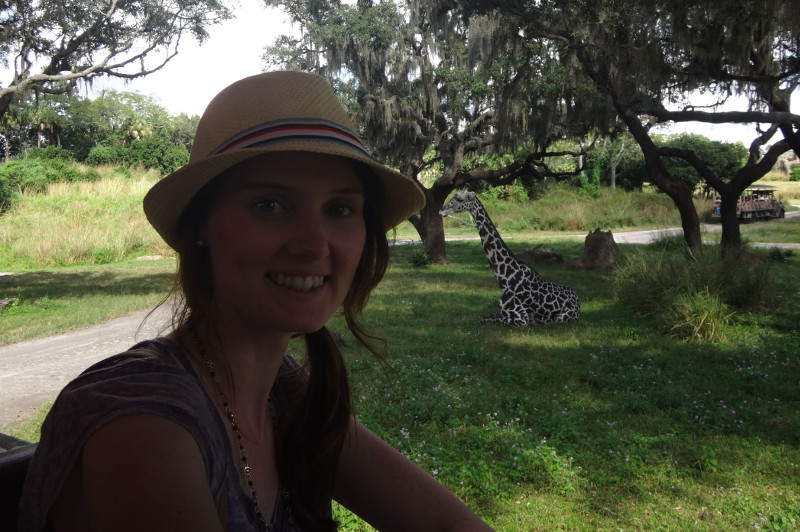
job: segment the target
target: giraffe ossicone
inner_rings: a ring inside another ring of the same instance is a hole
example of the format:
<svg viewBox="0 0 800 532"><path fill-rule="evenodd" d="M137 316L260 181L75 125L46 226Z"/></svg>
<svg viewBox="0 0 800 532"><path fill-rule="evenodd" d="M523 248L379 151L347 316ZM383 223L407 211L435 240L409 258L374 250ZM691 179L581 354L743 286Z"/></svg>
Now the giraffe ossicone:
<svg viewBox="0 0 800 532"><path fill-rule="evenodd" d="M441 215L448 215L458 212L469 212L475 221L487 259L502 291L499 313L482 317L478 320L478 324L497 323L513 327L576 320L580 314L580 299L572 288L546 280L532 268L517 259L502 239L485 209L474 193L466 190L456 193L440 212Z"/></svg>

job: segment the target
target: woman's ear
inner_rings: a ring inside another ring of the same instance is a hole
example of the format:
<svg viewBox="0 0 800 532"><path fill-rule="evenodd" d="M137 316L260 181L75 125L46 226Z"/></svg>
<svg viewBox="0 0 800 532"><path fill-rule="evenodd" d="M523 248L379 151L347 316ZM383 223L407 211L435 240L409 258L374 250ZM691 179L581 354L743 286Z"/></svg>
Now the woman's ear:
<svg viewBox="0 0 800 532"><path fill-rule="evenodd" d="M198 248L205 248L208 246L207 233L207 225L206 220L202 220L197 223L195 245Z"/></svg>

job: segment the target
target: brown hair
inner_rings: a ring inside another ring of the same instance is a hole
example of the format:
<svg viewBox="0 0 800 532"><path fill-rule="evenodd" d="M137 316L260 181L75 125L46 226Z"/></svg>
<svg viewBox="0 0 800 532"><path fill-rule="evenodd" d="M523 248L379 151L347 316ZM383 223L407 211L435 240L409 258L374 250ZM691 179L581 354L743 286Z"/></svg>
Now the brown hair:
<svg viewBox="0 0 800 532"><path fill-rule="evenodd" d="M279 429L276 441L276 451L280 484L289 491L293 515L306 530L336 530L336 525L329 513L341 451L348 431L352 407L345 361L341 351L326 326L315 332L304 335L307 353L306 374L282 372L278 376L292 393L285 407L276 412ZM179 242L176 248L179 254L177 275L170 295L176 297L172 323L176 330L190 321L207 321L214 296L211 281L211 263L207 248L197 245L198 226L207 216L219 185L228 173L237 171L234 167L213 180L197 193L181 217ZM364 216L366 231L365 245L351 286L343 302L342 311L346 324L356 339L383 362L380 352L373 344L378 338L367 331L358 320L371 292L382 278L388 265L389 249L380 214L377 209L383 194L380 183L367 166L356 162L355 167L365 195Z"/></svg>

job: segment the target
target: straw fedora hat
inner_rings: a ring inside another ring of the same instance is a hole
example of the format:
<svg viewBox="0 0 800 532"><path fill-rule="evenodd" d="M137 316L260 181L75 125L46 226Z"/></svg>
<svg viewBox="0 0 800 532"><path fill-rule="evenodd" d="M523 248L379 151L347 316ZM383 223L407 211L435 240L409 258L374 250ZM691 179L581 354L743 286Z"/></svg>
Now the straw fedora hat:
<svg viewBox="0 0 800 532"><path fill-rule="evenodd" d="M150 189L143 201L144 211L149 221L168 244L173 248L177 246L179 220L186 207L198 191L220 173L245 160L265 153L293 151L334 155L362 162L371 169L382 184L383 194L379 210L385 231L393 227L422 208L425 203L424 193L411 178L388 168L372 159L355 132L355 128L327 80L319 75L289 71L260 74L242 79L225 88L210 102L199 123L188 164L165 177Z"/></svg>

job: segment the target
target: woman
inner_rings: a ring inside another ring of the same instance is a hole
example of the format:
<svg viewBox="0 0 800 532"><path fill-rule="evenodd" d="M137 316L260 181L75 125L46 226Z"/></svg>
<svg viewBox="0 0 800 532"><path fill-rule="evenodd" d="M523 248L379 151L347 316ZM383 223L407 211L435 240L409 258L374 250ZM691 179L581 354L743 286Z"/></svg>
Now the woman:
<svg viewBox="0 0 800 532"><path fill-rule="evenodd" d="M433 479L353 419L344 360L324 322L340 307L355 338L370 347L356 319L389 262L386 231L421 208L425 201L414 181L371 160L328 83L322 77L294 72L274 72L246 78L223 90L208 106L199 124L189 164L155 184L143 202L147 218L179 257L173 332L165 337L138 344L129 351L91 367L63 390L42 428L42 440L30 468L21 507L20 530L210 531L231 530L334 530L329 503L335 498L380 530L489 530L488 526ZM308 361L303 369L285 353L290 339L304 335Z"/></svg>

